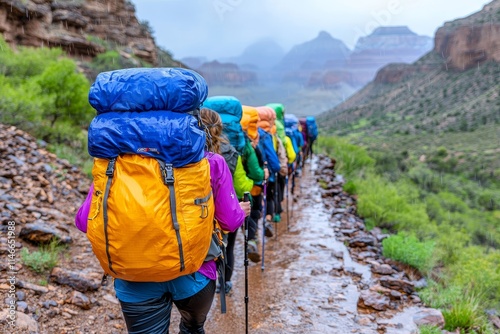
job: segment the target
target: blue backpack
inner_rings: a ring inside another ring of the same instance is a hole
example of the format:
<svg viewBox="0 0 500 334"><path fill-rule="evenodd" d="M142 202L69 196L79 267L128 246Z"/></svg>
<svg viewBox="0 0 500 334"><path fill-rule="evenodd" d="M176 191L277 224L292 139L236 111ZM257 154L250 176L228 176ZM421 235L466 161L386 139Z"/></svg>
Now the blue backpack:
<svg viewBox="0 0 500 334"><path fill-rule="evenodd" d="M308 116L306 119L306 121L308 137L309 138L313 141L317 139L318 135L318 130L316 122L314 117L312 116Z"/></svg>
<svg viewBox="0 0 500 334"><path fill-rule="evenodd" d="M237 150L240 155L244 155L246 141L244 132L240 123L243 114L241 102L236 98L232 96L213 96L215 97L210 97L203 103L203 107L216 111L220 115L223 125L223 131L232 146Z"/></svg>

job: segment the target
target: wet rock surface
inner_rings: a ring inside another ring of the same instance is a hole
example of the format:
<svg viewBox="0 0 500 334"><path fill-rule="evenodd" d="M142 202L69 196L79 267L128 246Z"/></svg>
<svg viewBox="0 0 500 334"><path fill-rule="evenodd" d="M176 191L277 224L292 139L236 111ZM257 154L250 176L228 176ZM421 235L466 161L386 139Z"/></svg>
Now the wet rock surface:
<svg viewBox="0 0 500 334"><path fill-rule="evenodd" d="M249 298L248 307L250 333L414 333L416 329L415 321L428 321L421 304L413 291L420 277L411 277L397 264L381 257L381 241L385 236L379 231L366 231L363 220L356 216L356 200L342 191L342 178L335 175L333 160L316 157L307 163L301 178L296 180L294 195L288 194L288 212L282 212L282 222L275 224L276 236L265 240L264 263L248 263ZM103 286L101 280L103 272L93 254L86 236L74 227L74 215L86 195L90 182L88 178L66 161L59 159L38 144L36 140L16 128L0 125L0 214L2 238L6 238L10 221L15 221L16 243L16 262L13 267L5 260L0 267L0 289L4 296L0 314L0 333L126 333L126 327L111 282ZM243 246L243 236L240 230L237 237L235 254L236 260L232 292L227 298L227 314L221 314L219 300L216 296L206 324L206 333L245 333L245 274ZM39 223L52 236L64 240L70 240L59 260L58 266L48 273L38 274L21 263L21 249L26 248L32 251L48 239L20 236L41 235L32 227ZM17 328L10 328L8 318L11 302L15 305ZM173 308L171 331L177 332L180 314ZM10 277L15 274L15 298L6 298L12 288ZM334 191L324 193L318 181L331 187ZM0 248L7 250L7 241L1 239ZM430 319L440 319L438 314L431 313ZM5 251L1 259L7 259Z"/></svg>

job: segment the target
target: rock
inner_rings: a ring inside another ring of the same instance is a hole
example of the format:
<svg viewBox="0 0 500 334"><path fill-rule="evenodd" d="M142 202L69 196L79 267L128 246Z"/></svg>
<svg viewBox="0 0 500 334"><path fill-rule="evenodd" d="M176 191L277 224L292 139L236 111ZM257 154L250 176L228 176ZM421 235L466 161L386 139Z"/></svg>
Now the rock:
<svg viewBox="0 0 500 334"><path fill-rule="evenodd" d="M105 294L102 298L103 299L114 304L119 304L119 302L117 298L109 294Z"/></svg>
<svg viewBox="0 0 500 334"><path fill-rule="evenodd" d="M71 237L50 225L38 219L35 223L26 224L22 228L19 235L24 240L39 244L44 242L44 244L49 243L54 239L66 244L72 242Z"/></svg>
<svg viewBox="0 0 500 334"><path fill-rule="evenodd" d="M354 237L349 240L349 246L352 247L362 247L371 246L375 245L376 240L373 236L366 234L363 233Z"/></svg>
<svg viewBox="0 0 500 334"><path fill-rule="evenodd" d="M38 324L35 319L24 313L16 311L15 316L15 326L16 332L23 333L38 333ZM6 308L5 310L0 311L0 323L10 323L11 319L9 312Z"/></svg>
<svg viewBox="0 0 500 334"><path fill-rule="evenodd" d="M441 328L444 326L445 322L444 318L440 310L434 309L424 309L420 311L419 311L413 316L413 320L416 325L419 326L427 325L434 326Z"/></svg>
<svg viewBox="0 0 500 334"><path fill-rule="evenodd" d="M410 294L414 292L414 287L413 283L410 282L405 280L397 279L391 277L385 276L384 276L380 278L380 284L385 287L391 289L402 291L406 292L406 293Z"/></svg>
<svg viewBox="0 0 500 334"><path fill-rule="evenodd" d="M59 284L69 286L78 291L83 292L90 291L94 291L98 289L101 285L102 274L100 274L93 272L80 272L72 271L59 267L55 267L52 271L50 275L50 280Z"/></svg>
<svg viewBox="0 0 500 334"><path fill-rule="evenodd" d="M382 311L387 310L390 306L390 300L385 296L378 293L367 290L361 292L358 301L358 307L368 309L373 309L378 311Z"/></svg>
<svg viewBox="0 0 500 334"><path fill-rule="evenodd" d="M373 316L369 315L361 315L355 318L356 323L357 323L362 326L368 326L372 324L375 318Z"/></svg>
<svg viewBox="0 0 500 334"><path fill-rule="evenodd" d="M390 275L394 273L394 271L391 266L390 266L386 264L378 265L380 264L372 264L372 265L371 269L373 273L376 273L382 275Z"/></svg>
<svg viewBox="0 0 500 334"><path fill-rule="evenodd" d="M73 291L68 301L68 302L86 310L90 309L92 305L89 298L85 295L82 293L78 291Z"/></svg>
<svg viewBox="0 0 500 334"><path fill-rule="evenodd" d="M357 258L360 260L364 260L370 258L372 258L373 259L377 257L377 254L374 252L369 251L365 251L357 254Z"/></svg>
<svg viewBox="0 0 500 334"><path fill-rule="evenodd" d="M61 314L64 318L69 319L73 318L72 317L72 316L71 314L66 312L62 312Z"/></svg>
<svg viewBox="0 0 500 334"><path fill-rule="evenodd" d="M18 301L17 304L17 311L24 313L28 313L28 304L26 302L22 301Z"/></svg>
<svg viewBox="0 0 500 334"><path fill-rule="evenodd" d="M19 280L18 282L17 280L15 285L20 288L25 289L31 290L38 294L44 294L48 292L50 290L46 287L37 285Z"/></svg>
<svg viewBox="0 0 500 334"><path fill-rule="evenodd" d="M57 307L58 305L58 303L53 300L48 300L42 303L42 307L49 309L50 309L51 305L53 307Z"/></svg>
<svg viewBox="0 0 500 334"><path fill-rule="evenodd" d="M16 293L16 297L18 301L24 301L26 297L26 293L23 291L17 291Z"/></svg>

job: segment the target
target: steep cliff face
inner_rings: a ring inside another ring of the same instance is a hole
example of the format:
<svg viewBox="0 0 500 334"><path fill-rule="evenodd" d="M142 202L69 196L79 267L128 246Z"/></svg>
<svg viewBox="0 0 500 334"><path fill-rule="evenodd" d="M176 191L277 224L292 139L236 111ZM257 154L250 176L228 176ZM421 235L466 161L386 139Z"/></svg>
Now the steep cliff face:
<svg viewBox="0 0 500 334"><path fill-rule="evenodd" d="M47 0L0 0L0 32L12 47L19 45L36 47L57 46L62 48L71 55L87 60L105 51L104 43L113 43L122 47L124 52L142 59L153 65L157 64L157 48L155 42L148 29L139 23L135 15L135 7L128 0L71 0L67 1Z"/></svg>
<svg viewBox="0 0 500 334"><path fill-rule="evenodd" d="M496 0L483 7L483 10L468 17L456 21L448 22L436 32L434 50L445 58L447 67L458 70L466 70L488 60L500 62L500 0Z"/></svg>

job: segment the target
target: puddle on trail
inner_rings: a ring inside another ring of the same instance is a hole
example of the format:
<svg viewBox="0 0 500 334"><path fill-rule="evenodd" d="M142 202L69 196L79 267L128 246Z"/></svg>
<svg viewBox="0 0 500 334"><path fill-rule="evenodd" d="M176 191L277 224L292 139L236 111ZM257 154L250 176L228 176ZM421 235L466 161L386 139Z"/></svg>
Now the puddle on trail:
<svg viewBox="0 0 500 334"><path fill-rule="evenodd" d="M287 225L287 212L282 212L282 222L276 224L278 237L266 238L265 247L265 269L261 271L261 263L253 263L249 260L248 273L249 299L248 306L248 321L249 333L262 334L298 333L325 334L360 333L377 334L376 317L368 318L357 313L358 288L351 276L367 281L371 279L371 272L368 266L359 264L352 260L344 244L336 239L328 211L323 205L318 185L313 174L316 163L314 159L310 164L306 165L303 175L297 182L295 195L297 202L289 194L290 221ZM235 252L236 262L231 295L227 297L227 314L220 314L220 303L217 295L205 325L206 333L234 334L245 333L245 272L243 247L244 241L241 229L238 234ZM383 319L384 322L399 323L399 328L388 329L387 333L411 333L416 331L409 310L390 320ZM178 314L173 310L171 329L175 334L178 330ZM343 268L353 274L334 274ZM286 209L286 198L283 202Z"/></svg>

